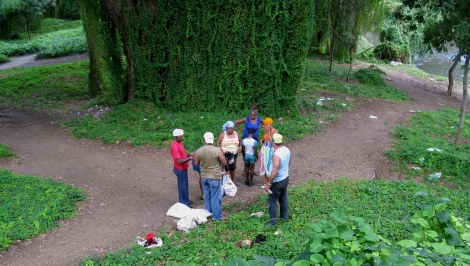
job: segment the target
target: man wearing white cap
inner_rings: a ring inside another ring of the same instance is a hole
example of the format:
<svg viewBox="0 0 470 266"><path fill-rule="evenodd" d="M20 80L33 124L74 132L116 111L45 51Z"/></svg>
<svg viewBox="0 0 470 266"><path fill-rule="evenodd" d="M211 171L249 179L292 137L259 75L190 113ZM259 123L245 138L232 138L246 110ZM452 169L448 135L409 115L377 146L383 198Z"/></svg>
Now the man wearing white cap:
<svg viewBox="0 0 470 266"><path fill-rule="evenodd" d="M177 177L178 187L178 192L179 202L188 206L190 206L193 202L189 200L188 178L188 174L189 162L191 158L186 152L184 146L182 142L183 141L184 131L181 129L174 129L173 132L174 141L171 144L170 151L172 155L174 164L173 171Z"/></svg>
<svg viewBox="0 0 470 266"><path fill-rule="evenodd" d="M221 170L223 166L227 164L225 157L221 149L218 147L213 146L214 140L214 135L210 132L206 132L204 135L204 145L193 154L194 163L201 166L202 183L204 196L204 208L212 213L213 220L222 220L222 199L223 191L221 186L222 184L221 178L222 174Z"/></svg>
<svg viewBox="0 0 470 266"><path fill-rule="evenodd" d="M270 217L269 225L275 225L278 221L278 201L280 206L280 218L284 219L287 223L288 219L288 203L287 188L289 180L290 151L290 150L282 144L283 138L281 134L275 133L273 136L273 145L275 150L272 161L273 167L270 177L265 178L265 190L273 192L268 195L268 202Z"/></svg>

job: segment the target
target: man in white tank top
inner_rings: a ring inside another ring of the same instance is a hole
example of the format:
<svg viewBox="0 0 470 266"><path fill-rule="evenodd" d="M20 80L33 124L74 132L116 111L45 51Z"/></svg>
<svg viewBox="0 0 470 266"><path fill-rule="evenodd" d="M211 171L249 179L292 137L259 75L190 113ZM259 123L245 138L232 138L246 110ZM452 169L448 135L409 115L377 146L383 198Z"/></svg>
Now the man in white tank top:
<svg viewBox="0 0 470 266"><path fill-rule="evenodd" d="M275 133L273 136L274 147L275 151L273 157L273 168L270 177L265 178L265 190L273 192L268 195L268 202L270 217L269 225L275 225L278 221L278 201L280 206L280 218L284 219L287 223L288 219L288 201L287 188L289 180L290 151L290 150L282 144L283 140L282 134Z"/></svg>

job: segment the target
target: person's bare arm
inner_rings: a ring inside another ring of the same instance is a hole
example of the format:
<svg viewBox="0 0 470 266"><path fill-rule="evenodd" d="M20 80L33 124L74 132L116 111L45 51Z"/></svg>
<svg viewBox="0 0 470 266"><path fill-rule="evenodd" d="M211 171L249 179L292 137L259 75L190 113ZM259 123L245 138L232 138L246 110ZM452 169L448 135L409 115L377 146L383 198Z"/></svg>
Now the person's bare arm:
<svg viewBox="0 0 470 266"><path fill-rule="evenodd" d="M269 185L270 186L275 178L277 176L280 165L280 161L281 161L279 156L275 155L274 155L272 160L273 166L273 168L271 172L271 176L267 179L267 185Z"/></svg>
<svg viewBox="0 0 470 266"><path fill-rule="evenodd" d="M236 127L242 132L245 131L243 130L245 129L241 128L241 124L246 123L247 120L246 117L244 118L237 120L234 122Z"/></svg>
<svg viewBox="0 0 470 266"><path fill-rule="evenodd" d="M220 145L224 137L224 132L222 132L219 136L216 142L216 146L219 147L220 147Z"/></svg>
<svg viewBox="0 0 470 266"><path fill-rule="evenodd" d="M200 161L198 157L197 158L197 154L193 153L192 156L193 161L194 159L194 164L197 165L201 164L200 163Z"/></svg>
<svg viewBox="0 0 470 266"><path fill-rule="evenodd" d="M187 158L183 158L185 159L181 158L176 159L177 163L179 164L183 164L191 160L191 157Z"/></svg>

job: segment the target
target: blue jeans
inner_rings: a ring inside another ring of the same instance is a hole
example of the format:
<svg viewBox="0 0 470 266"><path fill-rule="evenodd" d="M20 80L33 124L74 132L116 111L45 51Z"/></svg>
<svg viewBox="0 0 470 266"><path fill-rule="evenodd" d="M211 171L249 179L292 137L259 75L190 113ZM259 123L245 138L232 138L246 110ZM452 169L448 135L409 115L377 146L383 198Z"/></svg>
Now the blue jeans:
<svg viewBox="0 0 470 266"><path fill-rule="evenodd" d="M173 171L177 177L178 187L178 192L179 202L188 206L190 205L189 195L188 182L188 170L186 169L184 170L180 170L174 167Z"/></svg>
<svg viewBox="0 0 470 266"><path fill-rule="evenodd" d="M287 223L288 219L288 198L287 189L289 177L279 182L272 183L271 189L272 193L268 195L268 202L270 217L270 224L273 225L278 222L278 201L280 206L280 218L284 218Z"/></svg>
<svg viewBox="0 0 470 266"><path fill-rule="evenodd" d="M204 208L212 213L213 220L222 220L222 197L223 193L221 185L223 180L219 179L215 179L202 177L202 182L204 197Z"/></svg>

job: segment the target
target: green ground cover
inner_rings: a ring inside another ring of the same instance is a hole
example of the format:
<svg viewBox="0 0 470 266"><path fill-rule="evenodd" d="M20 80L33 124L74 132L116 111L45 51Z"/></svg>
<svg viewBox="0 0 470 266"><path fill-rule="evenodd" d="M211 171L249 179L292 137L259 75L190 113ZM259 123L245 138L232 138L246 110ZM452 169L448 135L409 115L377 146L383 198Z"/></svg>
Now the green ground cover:
<svg viewBox="0 0 470 266"><path fill-rule="evenodd" d="M309 239L316 235L315 228L309 225L328 217L331 213L340 210L346 215L362 216L376 233L393 241L413 238L412 234L417 225L409 222L416 212L441 202L448 202L448 210L467 221L470 217L470 191L454 190L439 186L428 186L409 182L374 180L357 181L348 179L341 179L331 182L309 182L293 188L289 190L290 219L289 223L281 223L276 227L264 226L269 218L266 201L266 195L261 195L254 204L244 207L237 204L223 207L227 220L216 223L211 222L197 227L189 233L169 233L166 229L156 233L158 237L162 237L164 244L162 248L150 250L135 246L124 250L107 254L103 257L95 256L83 260L81 265L153 265L157 264L168 265L223 265L234 258L249 260L260 256L270 262L273 258L291 260L297 257L304 249ZM259 234L266 235L266 242L249 248L236 248L235 243L242 239L254 239ZM250 217L250 213L261 211L266 213L262 218ZM274 235L278 228L281 232L278 236Z"/></svg>
<svg viewBox="0 0 470 266"><path fill-rule="evenodd" d="M10 150L6 144L4 144L0 143L0 158L4 158L13 157L14 155L14 153Z"/></svg>
<svg viewBox="0 0 470 266"><path fill-rule="evenodd" d="M151 144L160 147L165 147L172 138L171 131L176 127L185 129L185 145L190 152L201 145L204 132L211 131L217 134L226 120L235 120L248 116L249 110L242 110L231 112L224 110L217 112L202 112L192 111L190 107L182 112L170 112L163 109L155 108L153 104L142 100L135 100L126 104L116 107L112 111L97 119L90 115L72 119L65 124L72 129L74 136L95 139L102 139L107 143L115 143L121 141L126 141L133 145ZM380 72L375 70L364 70L354 71L354 82L348 83L341 81L346 75L347 69L339 66L335 66L335 71L330 74L325 64L317 60L306 60L305 73L300 85L300 95L298 105L302 115L295 117L274 117L274 126L289 140L295 140L314 133L321 129L323 124L340 119L342 113L358 106L355 102L348 100L349 96L380 98L397 101L405 101L409 98L403 93L384 83ZM259 115L264 118L270 116L261 110Z"/></svg>
<svg viewBox="0 0 470 266"><path fill-rule="evenodd" d="M58 220L72 217L74 215L77 202L85 199L84 193L78 189L59 183L47 178L17 175L5 170L0 170L0 250L6 250L14 240L26 240L43 233L48 232L58 225Z"/></svg>
<svg viewBox="0 0 470 266"><path fill-rule="evenodd" d="M84 31L82 26L81 21L68 22L63 20L53 19L46 19L42 28L37 31L32 32L31 42L24 35L21 39L10 41L0 41L0 54L3 54L7 56L14 56L37 53L36 59L51 58L81 53L87 52L87 43Z"/></svg>
<svg viewBox="0 0 470 266"><path fill-rule="evenodd" d="M50 112L67 111L67 104L77 100L88 99L88 90L87 86L88 78L88 61L81 62L37 67L17 68L5 70L0 70L0 82L2 85L0 89L0 106L4 106L14 107L30 111L46 111Z"/></svg>
<svg viewBox="0 0 470 266"><path fill-rule="evenodd" d="M336 93L344 95L368 98L385 99L400 102L404 102L409 100L409 97L403 92L385 83L381 76L382 72L378 68L353 70L351 74L352 78L352 82L344 82L349 68L336 65L334 66L331 75L328 69L328 63L311 59L307 59L305 65L304 76L301 83L301 88L307 90L318 92L323 92Z"/></svg>
<svg viewBox="0 0 470 266"><path fill-rule="evenodd" d="M403 172L412 177L419 177L425 180L425 182L437 182L442 184L459 188L470 189L470 115L466 115L464 130L462 136L463 139L462 144L455 144L454 140L457 132L458 124L459 111L454 109L442 109L438 111L425 111L414 114L409 124L395 129L394 134L395 139L392 148L387 154L399 167ZM439 179L434 173L443 173ZM435 148L439 150L427 150L431 148Z"/></svg>

